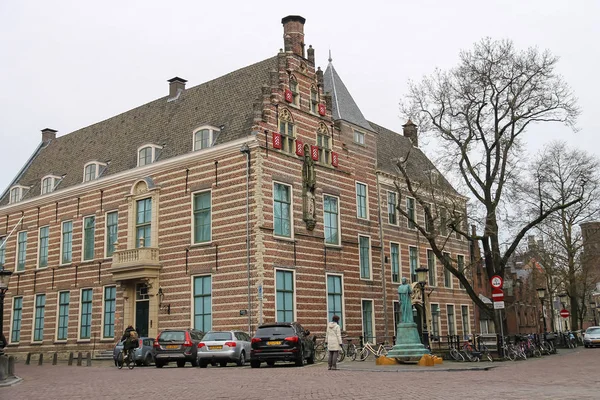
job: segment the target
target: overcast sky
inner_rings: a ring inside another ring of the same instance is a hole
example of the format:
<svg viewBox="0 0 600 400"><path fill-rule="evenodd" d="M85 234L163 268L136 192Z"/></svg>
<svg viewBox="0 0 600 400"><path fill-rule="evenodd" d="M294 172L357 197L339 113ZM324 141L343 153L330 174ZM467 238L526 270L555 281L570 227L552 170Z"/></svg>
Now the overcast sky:
<svg viewBox="0 0 600 400"><path fill-rule="evenodd" d="M553 139L564 139L571 145L600 155L599 122L595 115L600 107L597 76L600 63L600 0L494 1L490 0L416 1L204 1L106 0L102 2L2 0L0 6L0 192L8 187L41 140L41 128L57 129L59 136L100 121L168 94L167 79L178 76L188 80L188 88L275 55L283 45L281 18L291 14L306 17L305 42L314 46L317 65L325 69L330 48L335 67L367 119L400 132L402 123L398 107L409 79L417 80L437 67L445 69L457 64L459 50L472 48L473 43L486 36L512 39L519 48L534 46L550 50L561 58L557 70L573 88L583 112L578 123L580 131L575 133L559 125L548 125L526 136L529 151L534 152Z"/></svg>

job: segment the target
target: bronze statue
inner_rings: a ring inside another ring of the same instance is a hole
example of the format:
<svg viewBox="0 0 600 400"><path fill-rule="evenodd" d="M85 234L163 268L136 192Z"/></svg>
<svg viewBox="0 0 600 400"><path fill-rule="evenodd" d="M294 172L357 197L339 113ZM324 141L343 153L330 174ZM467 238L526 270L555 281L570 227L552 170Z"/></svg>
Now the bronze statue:
<svg viewBox="0 0 600 400"><path fill-rule="evenodd" d="M400 307L401 316L400 317L400 323L414 323L413 313L412 308L412 303L411 299L412 289L411 285L407 283L407 278L403 276L402 280L402 284L398 288Z"/></svg>

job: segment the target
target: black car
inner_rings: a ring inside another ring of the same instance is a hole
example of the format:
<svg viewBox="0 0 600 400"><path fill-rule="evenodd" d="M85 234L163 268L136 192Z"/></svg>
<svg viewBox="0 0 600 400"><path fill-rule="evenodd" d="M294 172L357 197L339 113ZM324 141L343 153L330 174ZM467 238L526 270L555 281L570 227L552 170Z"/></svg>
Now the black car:
<svg viewBox="0 0 600 400"><path fill-rule="evenodd" d="M259 368L261 363L265 361L270 367L277 361L295 362L296 366L303 366L305 361L309 364L314 364L315 352L314 343L309 337L310 331L306 330L297 322L289 323L276 323L260 325L251 341L251 348L250 363L252 368Z"/></svg>
<svg viewBox="0 0 600 400"><path fill-rule="evenodd" d="M154 342L154 358L156 367L160 368L172 361L176 361L177 367L184 367L186 362L190 362L192 366L197 367L197 357L198 345L204 336L204 332L198 330L188 329L169 329L161 332Z"/></svg>

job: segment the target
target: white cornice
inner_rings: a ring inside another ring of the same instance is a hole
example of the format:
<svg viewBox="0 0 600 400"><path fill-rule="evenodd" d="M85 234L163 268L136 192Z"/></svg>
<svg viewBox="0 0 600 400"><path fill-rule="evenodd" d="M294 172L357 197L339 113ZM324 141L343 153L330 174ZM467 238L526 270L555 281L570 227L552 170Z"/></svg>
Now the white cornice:
<svg viewBox="0 0 600 400"><path fill-rule="evenodd" d="M258 147L256 136L248 135L247 137L228 142L212 147L198 151L194 151L164 160L159 161L142 167L137 167L91 181L82 183L60 190L59 190L30 199L0 207L0 213L5 214L9 214L29 208L39 206L69 197L82 195L94 190L99 190L103 188L128 181L137 178L142 178L146 176L181 166L187 165L192 160L196 159L200 161L207 159L213 160L235 151L239 152L240 146L246 142L251 149Z"/></svg>

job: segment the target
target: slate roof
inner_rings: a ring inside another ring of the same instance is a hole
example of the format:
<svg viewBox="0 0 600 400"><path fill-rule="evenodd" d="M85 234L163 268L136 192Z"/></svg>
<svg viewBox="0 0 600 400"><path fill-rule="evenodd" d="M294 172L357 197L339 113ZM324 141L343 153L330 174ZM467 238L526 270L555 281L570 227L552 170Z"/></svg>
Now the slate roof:
<svg viewBox="0 0 600 400"><path fill-rule="evenodd" d="M325 92L329 92L332 97L332 116L334 120L343 120L366 129L372 130L371 126L364 116L341 79L330 61L323 77Z"/></svg>
<svg viewBox="0 0 600 400"><path fill-rule="evenodd" d="M253 122L253 104L261 95L262 84L269 84L269 71L277 69L277 57L275 56L205 83L184 90L175 101L168 101L166 96L103 121L56 138L40 148L11 186L18 184L31 187L23 199L40 196L41 178L49 174L65 176L58 188L62 189L81 183L85 164L91 161L109 163L102 176L114 174L137 167L137 148L145 144L163 145L159 159L166 159L192 151L193 142L192 131L202 125L225 126L216 138L215 145L249 135ZM5 190L0 206L8 204L9 191Z"/></svg>
<svg viewBox="0 0 600 400"><path fill-rule="evenodd" d="M428 157L418 148L413 146L409 138L374 123L370 121L371 129L378 133L377 138L377 169L396 176L400 173L396 169L396 164L399 158L408 156L407 171L411 179L423 183L430 183L429 171L436 171L438 174L438 187L442 190L446 191L450 193L458 194L452 186L437 169Z"/></svg>

